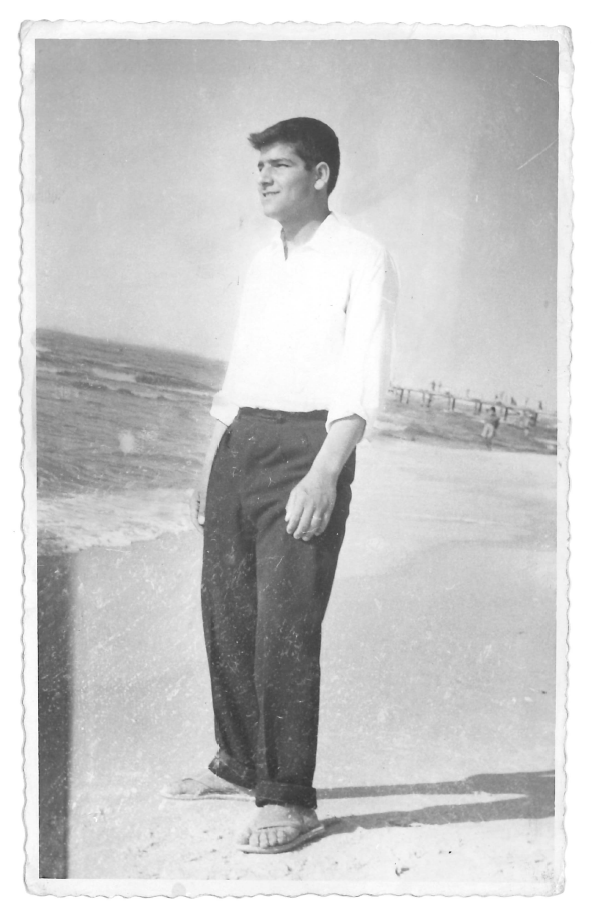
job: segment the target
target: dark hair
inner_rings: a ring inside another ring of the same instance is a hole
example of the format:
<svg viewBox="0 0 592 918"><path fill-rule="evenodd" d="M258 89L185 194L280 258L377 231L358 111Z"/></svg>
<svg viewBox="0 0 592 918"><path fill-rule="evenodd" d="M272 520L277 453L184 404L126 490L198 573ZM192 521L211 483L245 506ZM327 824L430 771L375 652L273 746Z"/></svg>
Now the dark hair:
<svg viewBox="0 0 592 918"><path fill-rule="evenodd" d="M248 140L256 150L278 143L290 144L309 170L320 162L326 162L329 167L330 173L327 187L328 195L333 191L338 177L340 165L340 154L338 138L333 130L326 124L316 119L303 117L298 117L279 122L260 132L250 134Z"/></svg>

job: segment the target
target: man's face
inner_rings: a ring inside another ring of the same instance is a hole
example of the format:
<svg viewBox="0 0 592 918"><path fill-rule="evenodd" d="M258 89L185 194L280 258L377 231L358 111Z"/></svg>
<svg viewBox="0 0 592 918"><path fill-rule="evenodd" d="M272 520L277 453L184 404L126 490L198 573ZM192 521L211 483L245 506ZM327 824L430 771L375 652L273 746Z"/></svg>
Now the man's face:
<svg viewBox="0 0 592 918"><path fill-rule="evenodd" d="M258 186L264 214L281 222L306 216L308 210L313 208L315 200L315 170L308 170L304 162L294 151L290 144L279 143L260 149L258 165L259 173Z"/></svg>

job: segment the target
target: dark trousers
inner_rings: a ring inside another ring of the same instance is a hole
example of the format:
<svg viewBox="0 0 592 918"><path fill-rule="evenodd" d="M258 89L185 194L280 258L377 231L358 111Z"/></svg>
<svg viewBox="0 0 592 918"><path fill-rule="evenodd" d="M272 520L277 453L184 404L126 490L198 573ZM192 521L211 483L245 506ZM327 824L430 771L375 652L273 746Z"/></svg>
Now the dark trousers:
<svg viewBox="0 0 592 918"><path fill-rule="evenodd" d="M211 470L207 496L202 584L202 611L212 690L218 754L209 768L223 778L256 791L256 805L271 804L317 806L313 781L316 759L320 681L321 629L345 532L355 468L355 452L349 458L339 478L336 503L328 527L322 535L305 542L286 533L285 509L291 489L306 475L325 438L325 413L292 414L243 408L223 436Z"/></svg>

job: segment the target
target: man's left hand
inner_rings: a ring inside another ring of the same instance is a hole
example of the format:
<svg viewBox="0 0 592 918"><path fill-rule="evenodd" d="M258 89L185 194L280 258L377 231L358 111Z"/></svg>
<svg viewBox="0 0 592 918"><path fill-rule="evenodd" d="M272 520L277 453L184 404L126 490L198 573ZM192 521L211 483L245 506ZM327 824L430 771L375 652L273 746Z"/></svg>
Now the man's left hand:
<svg viewBox="0 0 592 918"><path fill-rule="evenodd" d="M312 537L321 535L325 530L329 522L336 501L336 477L332 474L313 468L309 472L292 490L286 506L287 533L308 542Z"/></svg>

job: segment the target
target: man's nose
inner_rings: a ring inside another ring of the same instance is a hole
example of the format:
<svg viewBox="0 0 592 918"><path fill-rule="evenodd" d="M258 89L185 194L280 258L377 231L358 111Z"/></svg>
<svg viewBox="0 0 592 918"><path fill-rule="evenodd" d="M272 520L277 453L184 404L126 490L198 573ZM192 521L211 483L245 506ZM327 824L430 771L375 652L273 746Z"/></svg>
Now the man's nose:
<svg viewBox="0 0 592 918"><path fill-rule="evenodd" d="M265 167L260 170L258 177L258 181L259 185L263 187L268 186L271 182L271 175L269 170Z"/></svg>

